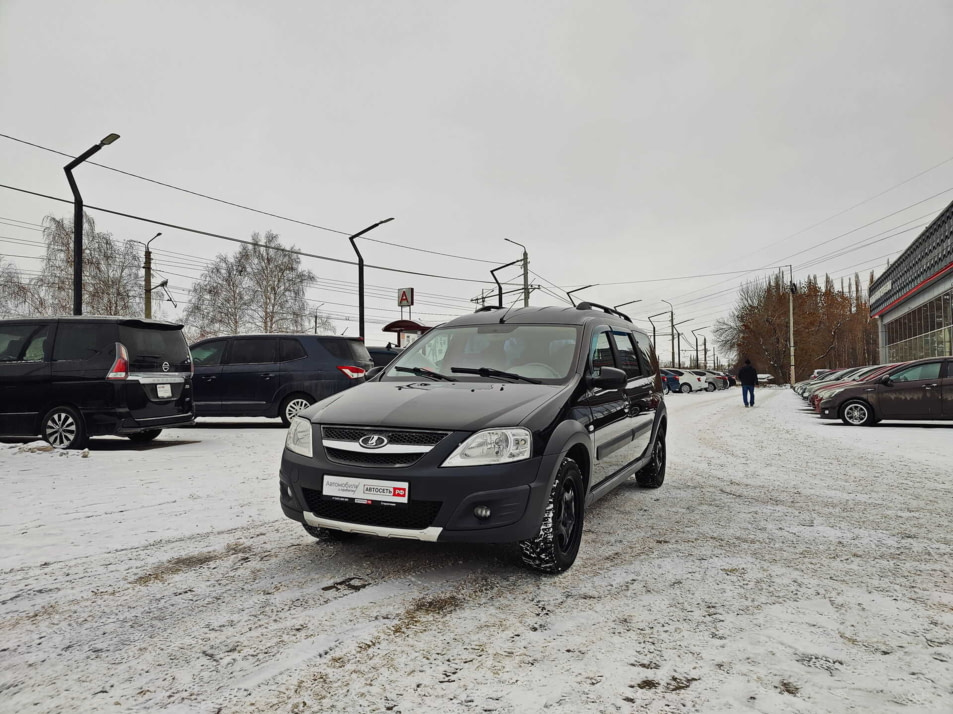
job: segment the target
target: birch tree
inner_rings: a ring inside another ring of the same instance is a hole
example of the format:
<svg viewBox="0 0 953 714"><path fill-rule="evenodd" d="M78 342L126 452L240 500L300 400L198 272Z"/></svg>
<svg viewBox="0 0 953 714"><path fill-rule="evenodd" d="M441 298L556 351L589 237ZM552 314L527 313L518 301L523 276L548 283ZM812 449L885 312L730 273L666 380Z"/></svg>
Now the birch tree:
<svg viewBox="0 0 953 714"><path fill-rule="evenodd" d="M306 286L315 280L313 272L301 268L299 256L284 249L277 234L268 230L263 237L257 232L251 235L252 245L244 245L233 255L219 254L193 286L185 319L191 335L197 338L226 334L307 332L316 313L309 309L305 296ZM321 327L330 327L330 320L319 314Z"/></svg>

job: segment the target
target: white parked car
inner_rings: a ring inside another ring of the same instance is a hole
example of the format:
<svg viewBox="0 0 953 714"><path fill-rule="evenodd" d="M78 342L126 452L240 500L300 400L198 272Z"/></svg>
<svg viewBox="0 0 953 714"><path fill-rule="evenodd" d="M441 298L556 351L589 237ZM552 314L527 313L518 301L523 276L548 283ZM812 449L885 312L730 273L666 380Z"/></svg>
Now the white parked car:
<svg viewBox="0 0 953 714"><path fill-rule="evenodd" d="M679 388L682 393L689 393L693 391L705 391L708 387L708 382L704 375L692 370L688 370L672 368L667 368L668 371L679 377L680 386Z"/></svg>

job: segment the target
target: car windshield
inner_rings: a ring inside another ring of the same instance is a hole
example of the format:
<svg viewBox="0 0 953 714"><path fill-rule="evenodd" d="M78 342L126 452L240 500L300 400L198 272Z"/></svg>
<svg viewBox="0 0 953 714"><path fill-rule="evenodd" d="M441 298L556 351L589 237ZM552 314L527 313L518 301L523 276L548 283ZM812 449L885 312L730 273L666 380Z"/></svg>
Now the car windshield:
<svg viewBox="0 0 953 714"><path fill-rule="evenodd" d="M386 369L384 379L408 379L409 370L425 370L461 380L499 380L507 378L491 373L497 371L545 382L556 382L566 379L572 366L578 340L579 328L575 326L553 325L490 324L486 325L439 328L431 331L404 350ZM484 374L471 374L453 371L460 368L476 370L481 368Z"/></svg>

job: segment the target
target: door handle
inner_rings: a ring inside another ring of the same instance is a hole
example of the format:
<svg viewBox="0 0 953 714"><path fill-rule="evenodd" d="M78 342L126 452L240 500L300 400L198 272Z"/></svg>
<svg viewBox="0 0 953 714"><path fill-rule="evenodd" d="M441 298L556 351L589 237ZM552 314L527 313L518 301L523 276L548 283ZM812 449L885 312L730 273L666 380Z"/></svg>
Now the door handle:
<svg viewBox="0 0 953 714"><path fill-rule="evenodd" d="M265 380L268 380L276 376L276 375L272 373L267 373L269 374L264 374L262 375Z"/></svg>

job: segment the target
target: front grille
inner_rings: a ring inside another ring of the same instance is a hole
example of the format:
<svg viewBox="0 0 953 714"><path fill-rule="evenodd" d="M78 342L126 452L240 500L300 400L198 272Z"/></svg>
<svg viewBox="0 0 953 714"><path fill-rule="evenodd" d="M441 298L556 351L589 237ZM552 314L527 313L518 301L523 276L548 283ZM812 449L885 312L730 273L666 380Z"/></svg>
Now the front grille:
<svg viewBox="0 0 953 714"><path fill-rule="evenodd" d="M385 436L388 440L388 446L417 446L422 447L419 452L409 453L394 453L389 451L387 446L377 450L366 450L352 451L325 445L325 451L330 461L344 465L395 468L405 467L413 464L451 432L430 431L398 430L383 428L350 427L342 426L323 426L322 431L322 440L327 441L349 442L357 444L361 438L370 435Z"/></svg>
<svg viewBox="0 0 953 714"><path fill-rule="evenodd" d="M389 442L396 445L411 445L434 446L447 436L449 432L395 430L345 427L326 426L321 429L323 439L358 442L362 437L372 434L386 436Z"/></svg>
<svg viewBox="0 0 953 714"><path fill-rule="evenodd" d="M361 466L400 467L408 466L416 462L424 454L420 453L382 453L370 451L366 452L355 452L325 447L325 451L329 460L336 463Z"/></svg>
<svg viewBox="0 0 953 714"><path fill-rule="evenodd" d="M441 506L441 502L421 501L410 501L407 506L388 506L359 504L322 499L319 491L305 488L302 490L309 509L318 517L349 523L397 529L420 530L430 527Z"/></svg>

